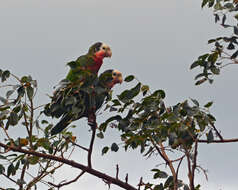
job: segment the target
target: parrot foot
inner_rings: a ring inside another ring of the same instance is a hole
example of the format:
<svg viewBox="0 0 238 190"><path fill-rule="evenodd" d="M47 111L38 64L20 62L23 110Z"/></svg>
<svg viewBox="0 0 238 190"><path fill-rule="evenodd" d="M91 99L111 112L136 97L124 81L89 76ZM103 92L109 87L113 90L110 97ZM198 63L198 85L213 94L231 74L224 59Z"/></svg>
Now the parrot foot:
<svg viewBox="0 0 238 190"><path fill-rule="evenodd" d="M94 126L97 126L96 120L96 116L94 112L90 112L92 113L89 113L88 118L88 125L92 126L90 127L94 127L97 128Z"/></svg>

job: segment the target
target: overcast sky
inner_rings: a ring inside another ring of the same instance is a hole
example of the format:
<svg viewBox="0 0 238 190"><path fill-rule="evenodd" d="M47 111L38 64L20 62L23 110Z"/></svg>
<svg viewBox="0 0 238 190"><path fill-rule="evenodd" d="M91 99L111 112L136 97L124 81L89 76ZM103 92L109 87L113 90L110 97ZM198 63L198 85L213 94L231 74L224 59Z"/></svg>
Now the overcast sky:
<svg viewBox="0 0 238 190"><path fill-rule="evenodd" d="M212 111L217 118L216 126L221 130L224 137L238 137L238 132L236 124L237 118L237 85L236 72L238 68L235 66L227 67L212 85L206 84L198 87L194 85L194 77L196 73L189 70L190 64L200 55L208 50L207 40L221 35L223 31L219 25L215 25L211 10L200 10L200 0L195 1L187 0L168 1L148 0L58 0L10 0L6 1L0 0L0 69L8 69L18 76L29 74L39 82L39 105L48 102L47 93L52 94L52 87L67 74L68 69L64 64L87 52L89 46L98 41L103 41L111 46L113 54L112 58L105 60L101 71L113 68L120 70L124 76L131 74L136 75L144 84L148 84L153 89L164 89L167 95L166 104L172 105L191 97L197 99L203 104L214 100ZM202 189L217 190L237 190L237 172L238 168L237 161L238 150L236 144L227 144L223 145L210 145L200 146L199 164L208 170L209 181L207 182L202 174L197 174L198 183L202 184ZM121 176L124 180L125 173L129 173L129 183L137 184L141 175L146 176L149 180L153 175L148 171L161 161L156 159L146 160L136 151L113 153L101 157L101 150L104 145L108 145L115 141L119 143L119 136L118 131L110 129L106 134L105 140L97 139L94 151L94 167L102 170L109 174L115 175L115 165L119 163ZM61 189L66 190L81 189L85 190L98 189L108 189L102 181L89 175L85 175L76 183ZM81 126L73 130L78 137L80 143L86 144L89 137L85 120L74 123ZM77 175L79 171L66 167L57 173L57 182ZM76 161L85 161L84 155L80 152L75 155ZM127 84L115 87L115 93L120 92ZM117 186L112 186L110 190L119 190ZM100 116L99 121L103 121L107 116ZM186 177L185 169L183 176Z"/></svg>

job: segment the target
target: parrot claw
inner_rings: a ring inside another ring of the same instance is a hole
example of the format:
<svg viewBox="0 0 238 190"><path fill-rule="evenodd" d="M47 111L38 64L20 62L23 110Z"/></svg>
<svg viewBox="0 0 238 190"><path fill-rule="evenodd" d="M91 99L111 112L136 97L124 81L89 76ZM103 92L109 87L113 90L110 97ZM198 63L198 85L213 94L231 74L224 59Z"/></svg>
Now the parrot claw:
<svg viewBox="0 0 238 190"><path fill-rule="evenodd" d="M95 122L88 122L88 125L92 127L91 128L92 130L97 128L97 123Z"/></svg>
<svg viewBox="0 0 238 190"><path fill-rule="evenodd" d="M93 112L91 112L88 117L88 126L89 124L92 128L93 127L97 126L95 113Z"/></svg>

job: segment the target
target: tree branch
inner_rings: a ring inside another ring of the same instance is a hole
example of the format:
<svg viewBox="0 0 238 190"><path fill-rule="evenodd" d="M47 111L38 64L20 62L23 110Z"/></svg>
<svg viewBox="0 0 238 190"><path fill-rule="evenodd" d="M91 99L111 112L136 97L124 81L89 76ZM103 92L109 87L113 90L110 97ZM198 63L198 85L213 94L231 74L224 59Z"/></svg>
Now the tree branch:
<svg viewBox="0 0 238 190"><path fill-rule="evenodd" d="M77 177L72 180L71 180L67 182L56 185L50 182L48 182L48 184L55 187L59 189L60 188L63 186L65 186L75 182L86 172L84 171L82 171Z"/></svg>
<svg viewBox="0 0 238 190"><path fill-rule="evenodd" d="M44 158L49 159L60 162L65 164L82 170L92 175L105 180L122 188L128 190L136 190L136 188L131 185L124 182L120 180L103 173L91 168L76 162L75 161L66 159L52 155L36 152L32 150L26 150L19 147L11 146L6 145L0 142L0 147L11 150L15 152L20 152L26 154L28 154Z"/></svg>
<svg viewBox="0 0 238 190"><path fill-rule="evenodd" d="M92 133L90 145L88 151L88 167L91 168L92 168L92 163L91 159L93 147L96 133L97 124L94 125L96 126L91 127L92 129Z"/></svg>
<svg viewBox="0 0 238 190"><path fill-rule="evenodd" d="M227 143L238 142L238 138L231 138L233 139L228 139L218 140L214 140L209 142L208 140L197 140L198 143L210 143L208 144L213 143Z"/></svg>

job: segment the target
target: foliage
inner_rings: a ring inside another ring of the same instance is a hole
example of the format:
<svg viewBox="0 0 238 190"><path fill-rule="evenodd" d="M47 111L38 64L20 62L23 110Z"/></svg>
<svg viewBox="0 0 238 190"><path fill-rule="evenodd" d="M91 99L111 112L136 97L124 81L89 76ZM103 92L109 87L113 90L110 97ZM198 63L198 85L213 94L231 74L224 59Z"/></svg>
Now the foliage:
<svg viewBox="0 0 238 190"><path fill-rule="evenodd" d="M4 97L0 97L2 104L0 107L0 124L2 132L5 134L5 138L0 140L7 145L22 148L39 152L44 154L57 155L68 155L72 146L71 141L75 138L70 132L66 132L59 138L53 137L49 137L49 131L52 126L48 121L44 119L40 120L41 113L36 116L34 115L40 107L35 107L33 101L35 97L37 89L37 84L36 80L33 80L31 76L24 76L19 78L7 71L1 71L1 78L4 83L10 76L16 80L16 84L9 84L2 86L7 89ZM12 181L22 189L25 184L27 188L36 187L37 183L50 174L53 174L55 170L61 166L53 161L27 154L17 153L12 154L9 150L0 153L0 159L4 161L4 165L1 161L0 168L0 173ZM16 127L21 129L21 133L15 139L9 131ZM36 172L32 174L34 178L25 177L25 170L30 170L34 168ZM15 189L10 187L7 189ZM23 134L27 135L24 138Z"/></svg>
<svg viewBox="0 0 238 190"><path fill-rule="evenodd" d="M84 111L88 106L83 100L95 91L100 94L105 92L105 88L97 88L93 85L97 82L98 78L85 71L80 72L82 79L87 79L76 84L65 80L61 81L60 86L53 94L49 103L45 105L35 105L35 98L37 91L37 83L30 75L19 78L7 70L0 70L1 86L0 107L0 129L4 135L0 141L0 164L0 176L13 183L6 189L37 189L39 183L43 183L50 189L57 189L75 182L86 172L102 179L110 187L111 183L129 190L143 189L148 190L200 190L200 185L195 183L196 171L201 171L206 175L206 170L201 167L197 160L198 156L200 143L215 143L237 142L238 139L224 139L216 128L215 123L216 119L209 111L214 102L208 102L203 106L195 99L190 98L171 106L165 104L166 93L161 89L151 90L149 86L143 84L133 75L127 76L124 81L133 84L132 88L123 90L118 96L111 96L111 92L106 91L108 97L105 109L113 115L97 127L91 125L91 135L89 147L84 147L77 142L76 137L66 129L58 135L50 135L53 124L48 121L48 117L59 118L70 112L74 114L83 113L88 116ZM224 29L231 30L231 36L224 36L211 39L207 42L214 46L210 52L202 55L190 66L191 70L198 67L203 69L195 78L197 86L207 81L213 83L213 75L218 75L225 66L238 63L237 38L238 34L237 21L238 0L202 0L202 7L206 7L213 9L216 23L220 23ZM108 175L92 168L92 154L95 137L103 139L109 126L115 129L121 136L121 142L112 142L104 147L101 152L104 157L110 152L120 153L123 148L126 152L131 149L139 150L142 156L148 159L155 156L159 164L150 169L153 182L145 182L142 175L137 186L133 186L128 183L128 174L123 182L119 178L119 165L116 170L116 177ZM54 172L64 165L64 164L81 170L80 174L69 181L64 181L54 185ZM79 149L85 151L88 163L84 165L71 159L74 149ZM180 167L188 167L188 179L180 179ZM228 23L231 16L236 23L232 25ZM164 171L161 165L168 166L169 170ZM22 134L13 134L20 129ZM14 81L10 84L5 82Z"/></svg>
<svg viewBox="0 0 238 190"><path fill-rule="evenodd" d="M200 67L202 71L195 76L196 83L194 84L199 85L207 81L210 83L212 83L214 79L213 78L214 75L219 75L222 69L227 66L233 64L237 64L238 62L237 58L238 54L238 41L237 43L238 37L238 1L234 0L235 1L227 0L202 0L202 7L208 6L206 7L213 9L215 21L217 23L227 31L230 33L229 36L221 36L208 40L208 44L214 45L210 53L206 53L198 57L198 59L191 64L190 69L193 69L197 67Z"/></svg>

